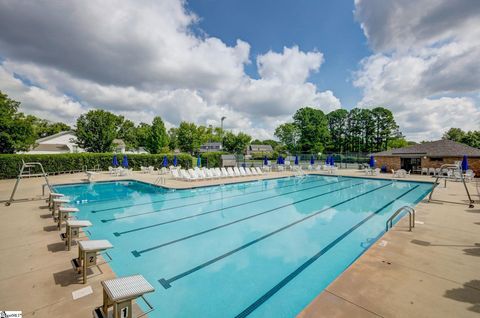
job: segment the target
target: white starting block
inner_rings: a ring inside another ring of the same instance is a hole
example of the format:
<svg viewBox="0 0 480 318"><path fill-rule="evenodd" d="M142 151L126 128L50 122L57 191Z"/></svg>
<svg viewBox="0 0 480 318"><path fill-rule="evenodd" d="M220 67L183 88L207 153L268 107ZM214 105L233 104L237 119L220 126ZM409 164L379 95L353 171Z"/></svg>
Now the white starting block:
<svg viewBox="0 0 480 318"><path fill-rule="evenodd" d="M63 194L59 193L55 193L51 192L49 195L49 197L46 201L48 204L48 208L51 209L52 209L53 205L53 199L63 198L64 196Z"/></svg>
<svg viewBox="0 0 480 318"><path fill-rule="evenodd" d="M66 220L66 231L65 233L61 233L61 239L64 240L67 247L67 251L71 249L72 241L73 238L79 238L80 227L81 228L83 228L92 226L91 222L87 220Z"/></svg>
<svg viewBox="0 0 480 318"><path fill-rule="evenodd" d="M132 318L132 301L137 298L141 297L150 308L151 309L140 316L143 316L154 310L148 301L144 298L144 294L156 291L154 288L142 275L134 275L130 276L122 277L104 281L101 282L103 289L103 305L96 308L93 312L93 318L105 318L109 317L118 318ZM113 307L113 312L111 316L109 314L109 307Z"/></svg>
<svg viewBox="0 0 480 318"><path fill-rule="evenodd" d="M70 213L75 213L79 211L78 208L70 207L59 207L58 211L58 215L57 218L58 224L57 226L59 230L61 229L61 225L63 221L67 221L70 217Z"/></svg>
<svg viewBox="0 0 480 318"><path fill-rule="evenodd" d="M56 213L60 206L61 208L62 204L66 204L70 203L70 200L62 197L58 197L60 198L56 198L52 199L52 216L55 218L57 215L57 213Z"/></svg>
<svg viewBox="0 0 480 318"><path fill-rule="evenodd" d="M87 178L88 182L91 182L94 176L98 174L97 172L90 171L86 171Z"/></svg>
<svg viewBox="0 0 480 318"><path fill-rule="evenodd" d="M78 241L78 252L79 250L78 258L72 259L72 264L77 273L83 273L83 283L85 284L87 281L87 268L99 265L97 262L97 258L98 254L108 249L113 248L113 245L107 240L87 240L83 241Z"/></svg>

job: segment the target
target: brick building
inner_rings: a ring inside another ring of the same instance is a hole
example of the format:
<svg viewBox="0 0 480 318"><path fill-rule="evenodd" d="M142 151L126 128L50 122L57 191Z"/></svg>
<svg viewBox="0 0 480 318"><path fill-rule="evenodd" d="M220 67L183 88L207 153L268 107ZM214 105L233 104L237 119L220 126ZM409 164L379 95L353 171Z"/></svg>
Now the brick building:
<svg viewBox="0 0 480 318"><path fill-rule="evenodd" d="M480 149L474 148L461 143L449 140L437 140L439 141L428 142L414 145L407 147L394 149L372 154L375 158L377 167L385 166L387 171L401 169L414 172L424 168L437 168L444 164L452 164L463 159L463 155L467 155L470 169L474 171L476 176L480 176Z"/></svg>

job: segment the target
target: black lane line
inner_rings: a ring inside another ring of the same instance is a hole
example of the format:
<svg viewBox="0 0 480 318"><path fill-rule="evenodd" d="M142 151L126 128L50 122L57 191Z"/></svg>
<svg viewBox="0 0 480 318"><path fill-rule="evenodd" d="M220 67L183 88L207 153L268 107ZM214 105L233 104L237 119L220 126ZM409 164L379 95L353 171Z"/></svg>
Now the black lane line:
<svg viewBox="0 0 480 318"><path fill-rule="evenodd" d="M288 192L272 196L261 198L251 201L241 203L233 205L204 212L175 219L145 226L121 232L114 232L113 234L118 237L119 236L130 233L147 229L184 220L213 213L223 211L257 202L258 202L290 194L308 190L313 189L324 187L333 184L337 184L348 180L339 181L327 184L320 184L322 185L307 188Z"/></svg>
<svg viewBox="0 0 480 318"><path fill-rule="evenodd" d="M162 200L153 201L149 202L142 203L110 208L98 210L92 210L91 213L97 213L126 208L130 207L146 205L163 202L180 200L192 197L199 196L214 194L218 194L218 192L214 193L202 194L200 195L197 193L193 195L177 198ZM285 186L277 187L265 190L264 189L256 191L234 195L217 199L213 199L201 202L197 202L198 204L202 203L206 203L222 199L226 199L241 196L252 193L258 193L268 191L274 189L284 188L294 186L299 184L294 183ZM302 183L303 184L313 183L327 180L323 179L319 179L314 180ZM235 189L231 191L239 190ZM351 179L347 177L346 179ZM225 191L228 192L230 191Z"/></svg>
<svg viewBox="0 0 480 318"><path fill-rule="evenodd" d="M171 207L146 212L129 215L123 216L107 219L102 219L101 222L104 223L110 222L123 219L130 218L167 211L185 207L198 205L231 198L241 196L246 196L250 194L254 194L282 188L290 187L291 185L283 187L274 188L267 190L245 193L222 198L222 197L216 199L212 199L204 201L191 203L188 204ZM320 187L326 185L339 183L350 179L342 179L341 181L326 183L322 182L320 186L316 186L308 188L297 190L290 193L303 191ZM315 182L321 182L317 181ZM266 199L268 198L263 198Z"/></svg>
<svg viewBox="0 0 480 318"><path fill-rule="evenodd" d="M135 257L139 257L143 253L149 252L153 250L157 249L185 240L216 230L250 219L260 216L265 214L274 212L286 207L303 202L316 198L329 194L350 188L360 185L365 184L365 181L360 183L354 184L346 187L337 189L327 192L310 197L290 203L286 204L282 206L271 209L242 218L231 222L225 223L221 225L199 232L174 240L155 246L139 251L134 250L132 253Z"/></svg>
<svg viewBox="0 0 480 318"><path fill-rule="evenodd" d="M383 206L368 216L345 232L340 236L318 252L309 259L286 277L276 285L239 314L235 318L241 318L245 317L249 315L260 306L264 303L282 288L292 280L324 254L350 234L362 225L384 209L412 191L419 187L419 185L415 186L396 198Z"/></svg>
<svg viewBox="0 0 480 318"><path fill-rule="evenodd" d="M313 217L332 209L338 206L351 201L357 198L373 192L392 184L393 182L387 184L371 190L343 201L331 206L315 212L307 217L300 219L276 230L264 235L241 246L210 260L199 265L189 270L168 279L163 278L158 280L161 285L166 289L171 288L171 283L193 273L218 261L222 259L238 252L269 237L274 235L293 226Z"/></svg>

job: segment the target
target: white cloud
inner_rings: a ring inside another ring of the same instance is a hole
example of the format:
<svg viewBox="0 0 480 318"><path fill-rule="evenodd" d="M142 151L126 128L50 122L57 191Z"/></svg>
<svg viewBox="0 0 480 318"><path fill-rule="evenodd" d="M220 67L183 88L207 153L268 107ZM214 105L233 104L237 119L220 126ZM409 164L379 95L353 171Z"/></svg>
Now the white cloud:
<svg viewBox="0 0 480 318"><path fill-rule="evenodd" d="M185 9L185 3L180 0L159 1L115 1L87 2L82 1L54 2L26 2L6 1L0 3L0 53L5 59L0 66L0 88L23 103L23 110L51 119L72 123L80 113L94 107L110 110L137 121L150 122L153 116L161 115L169 125L177 125L182 120L194 121L199 124L219 123L221 116L228 116L224 126L230 129L247 131L257 137L272 137L275 124L286 120L301 106L310 105L327 111L340 107L340 102L331 91L319 92L315 85L307 81L310 74L319 70L324 58L321 52L303 52L297 46L286 48L280 53L270 51L257 57L260 79L252 79L244 71L244 65L250 63L250 45L238 39L234 46L228 46L218 38L195 35L191 28L199 18ZM14 78L15 73L32 81L37 87L31 87Z"/></svg>
<svg viewBox="0 0 480 318"><path fill-rule="evenodd" d="M402 131L413 140L435 139L440 137L444 131L451 127L459 127L463 129L479 129L480 117L479 99L471 97L480 92L480 28L480 7L477 1L464 0L460 1L436 0L412 1L375 0L371 1L356 0L356 17L359 21L375 54L363 60L360 69L355 75L354 85L363 89L364 95L358 106L367 107L381 105L391 108L399 122Z"/></svg>

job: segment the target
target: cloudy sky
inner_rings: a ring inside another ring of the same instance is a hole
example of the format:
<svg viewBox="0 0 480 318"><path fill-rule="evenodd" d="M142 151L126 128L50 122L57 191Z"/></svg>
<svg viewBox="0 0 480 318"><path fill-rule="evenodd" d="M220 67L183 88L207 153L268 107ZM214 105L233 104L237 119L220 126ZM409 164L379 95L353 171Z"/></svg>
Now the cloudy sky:
<svg viewBox="0 0 480 318"><path fill-rule="evenodd" d="M170 127L184 120L218 127L221 116L226 116L225 127L234 130L243 130L259 138L270 138L276 126L288 120L299 107L309 105L327 112L340 108L385 106L392 109L406 137L416 141L439 138L447 128L480 129L480 5L478 0L368 0L315 1L261 0L255 1L233 0L40 1L0 0L0 90L22 103L22 111L48 119L73 124L80 114L92 108L104 108L138 122L151 122L153 116L160 115Z"/></svg>

